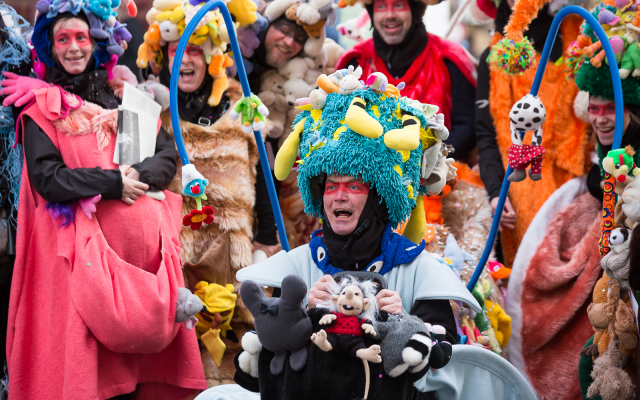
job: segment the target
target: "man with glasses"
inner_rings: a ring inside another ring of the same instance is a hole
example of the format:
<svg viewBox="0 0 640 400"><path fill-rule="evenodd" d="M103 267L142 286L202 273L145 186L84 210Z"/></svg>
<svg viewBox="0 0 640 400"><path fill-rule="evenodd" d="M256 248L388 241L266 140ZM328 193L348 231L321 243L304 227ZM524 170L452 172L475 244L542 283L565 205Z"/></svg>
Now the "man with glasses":
<svg viewBox="0 0 640 400"><path fill-rule="evenodd" d="M397 85L404 81L406 85L401 94L424 103L437 105L445 117L445 124L451 133L447 142L455 148L454 158L462 160L466 158L476 145L475 138L475 69L469 57L462 46L428 33L422 19L427 5L435 2L431 0L365 0L365 6L371 18L373 29L373 37L358 44L344 54L338 62L336 69L346 68L350 65L363 67L363 77L377 71L385 74L391 84Z"/></svg>

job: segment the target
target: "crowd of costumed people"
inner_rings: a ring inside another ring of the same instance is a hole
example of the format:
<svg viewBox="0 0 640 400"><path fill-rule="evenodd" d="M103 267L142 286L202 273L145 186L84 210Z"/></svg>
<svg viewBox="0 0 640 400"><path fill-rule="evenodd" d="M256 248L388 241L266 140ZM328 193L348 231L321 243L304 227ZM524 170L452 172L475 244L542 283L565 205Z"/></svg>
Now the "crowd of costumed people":
<svg viewBox="0 0 640 400"><path fill-rule="evenodd" d="M639 400L638 296L640 288L640 166L640 13L634 0L470 0L460 3L476 21L493 25L489 46L477 59L462 45L426 31L425 12L439 0L227 0L216 3L197 0L152 0L143 9L133 0L38 0L35 15L22 15L0 2L0 311L4 341L0 399L200 400L299 399L404 399ZM362 13L335 26L341 14L356 6ZM357 43L345 48L337 33Z"/></svg>

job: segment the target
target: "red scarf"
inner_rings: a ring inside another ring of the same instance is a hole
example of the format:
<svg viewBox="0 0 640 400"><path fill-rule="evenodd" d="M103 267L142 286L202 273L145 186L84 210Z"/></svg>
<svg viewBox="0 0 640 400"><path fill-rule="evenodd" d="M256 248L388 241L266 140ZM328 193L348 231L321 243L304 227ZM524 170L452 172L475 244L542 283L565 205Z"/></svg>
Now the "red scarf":
<svg viewBox="0 0 640 400"><path fill-rule="evenodd" d="M412 65L400 79L396 79L390 75L383 60L375 53L373 39L369 39L360 43L343 54L336 66L336 70L346 68L350 61L355 59L363 70L363 78L367 77L374 72L381 72L388 78L388 82L396 86L401 82L405 82L406 86L401 92L402 95L421 102L438 106L445 117L445 124L450 130L451 126L450 116L452 107L451 100L452 84L444 60L451 60L475 87L474 66L462 47L456 43L428 34L428 41L427 45L420 55L416 58Z"/></svg>

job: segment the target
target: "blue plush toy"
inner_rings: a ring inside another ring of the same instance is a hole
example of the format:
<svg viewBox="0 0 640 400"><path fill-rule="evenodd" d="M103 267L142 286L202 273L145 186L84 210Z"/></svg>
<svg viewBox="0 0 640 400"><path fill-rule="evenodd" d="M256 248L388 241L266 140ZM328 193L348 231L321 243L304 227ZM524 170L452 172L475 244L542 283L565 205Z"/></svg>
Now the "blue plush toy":
<svg viewBox="0 0 640 400"><path fill-rule="evenodd" d="M88 0L85 3L85 12L89 11L104 21L107 21L111 16L115 17L117 14L113 9L112 4L112 0ZM113 0L115 2L119 5L119 0Z"/></svg>

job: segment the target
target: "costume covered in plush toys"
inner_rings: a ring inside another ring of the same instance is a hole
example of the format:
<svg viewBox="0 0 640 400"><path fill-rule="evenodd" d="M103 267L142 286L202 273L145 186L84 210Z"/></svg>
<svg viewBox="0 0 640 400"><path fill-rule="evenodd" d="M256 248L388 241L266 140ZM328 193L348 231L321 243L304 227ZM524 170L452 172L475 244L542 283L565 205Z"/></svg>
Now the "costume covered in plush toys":
<svg viewBox="0 0 640 400"><path fill-rule="evenodd" d="M301 277L308 288L324 275L345 271L370 271L380 273L388 282L388 289L399 293L404 309L426 322L444 327L444 334L435 334L439 341L457 342L456 323L447 298L462 301L479 313L481 308L453 271L424 252L425 217L419 200L426 189L423 175L424 149L440 148L441 142L437 137L446 131L434 116L433 107L401 96L401 89L389 85L387 94L375 81L376 76L365 78L376 86L365 86L358 80L360 68L351 68L318 78L326 90L333 86L335 91L327 94L322 108L316 108L308 103L296 120L293 129L277 155L274 169L277 179L286 179L294 164L298 165L298 186L308 214L319 216L325 215L322 204L326 175L331 174L359 176L372 185L355 233L338 238L323 216L323 228L312 235L311 242L288 252L280 252L267 260L238 271L237 278L241 281L251 280L259 285L279 287L286 276L293 274ZM286 366L283 373L277 376L265 370L273 357L265 344L259 358L259 379L251 385L246 375L235 378L247 388L258 386L262 398L350 399L355 392L359 397L366 387L365 374L352 372L364 370L362 360L332 351L326 352L315 344L309 344L306 366L298 372ZM414 395L411 383L423 377L410 374L417 364L408 364L403 372L395 378L386 373L383 366L369 362L371 387L369 398L392 398L411 399ZM327 326L320 323L327 309L315 308L308 310L315 333ZM395 144L403 141L412 144L416 133L419 141L412 150L397 150L388 146L385 137L391 133ZM402 236L392 230L408 217L412 220ZM364 334L364 346L369 349L376 339ZM425 171L433 171L436 160L427 165Z"/></svg>
<svg viewBox="0 0 640 400"><path fill-rule="evenodd" d="M540 134L540 146L529 146L530 152L518 158L523 168L526 162L534 161L534 166L541 164L540 180L511 184L509 198L517 216L514 229L504 227L499 235L506 267L511 267L523 236L537 212L552 193L569 180L586 172L590 166L588 125L574 114L572 106L578 90L574 82L565 78L564 65L556 63L563 53L578 36L582 19L576 16L567 16L560 26L560 33L552 46L550 62L546 66L538 95L546 111L546 119L541 128L544 132L544 139ZM516 2L513 11L507 0L497 2L497 11L494 15L496 29L489 48L479 57L476 111L476 135L478 142L480 173L490 200L499 196L506 169L510 162L509 149L513 144L513 122L521 122L510 117L510 111L515 104L530 92L537 68L530 68L515 74L509 74L498 68L491 68L487 60L492 48L504 37L506 26L512 31L518 31L532 42L535 50L532 57L539 59L547 37L553 16L546 1L536 2L521 0ZM525 125L534 121L521 121L526 123L520 130L526 132L522 144L528 146L533 144L532 139L536 131ZM473 1L482 8L491 2Z"/></svg>
<svg viewBox="0 0 640 400"><path fill-rule="evenodd" d="M190 319L198 305L185 294L178 238L181 197L165 190L163 201L142 195L131 206L123 201L122 172L113 161L118 123L118 100L107 84L112 65L107 63L112 57L105 47L109 40L93 37L98 44L86 71L73 75L49 58L51 27L60 19L74 16L88 22L90 11L78 9L76 2L56 1L48 5L48 12L38 16L32 40L40 63L46 64L46 82L32 93L36 100L22 113L18 131L25 150L25 165L22 174L16 265L13 278L7 349L11 399L42 398L56 399L107 398L135 392L139 399L169 399L187 397L206 387L194 332L175 320ZM176 146L158 122L155 155L131 167L139 172L139 180L164 191L175 171Z"/></svg>

